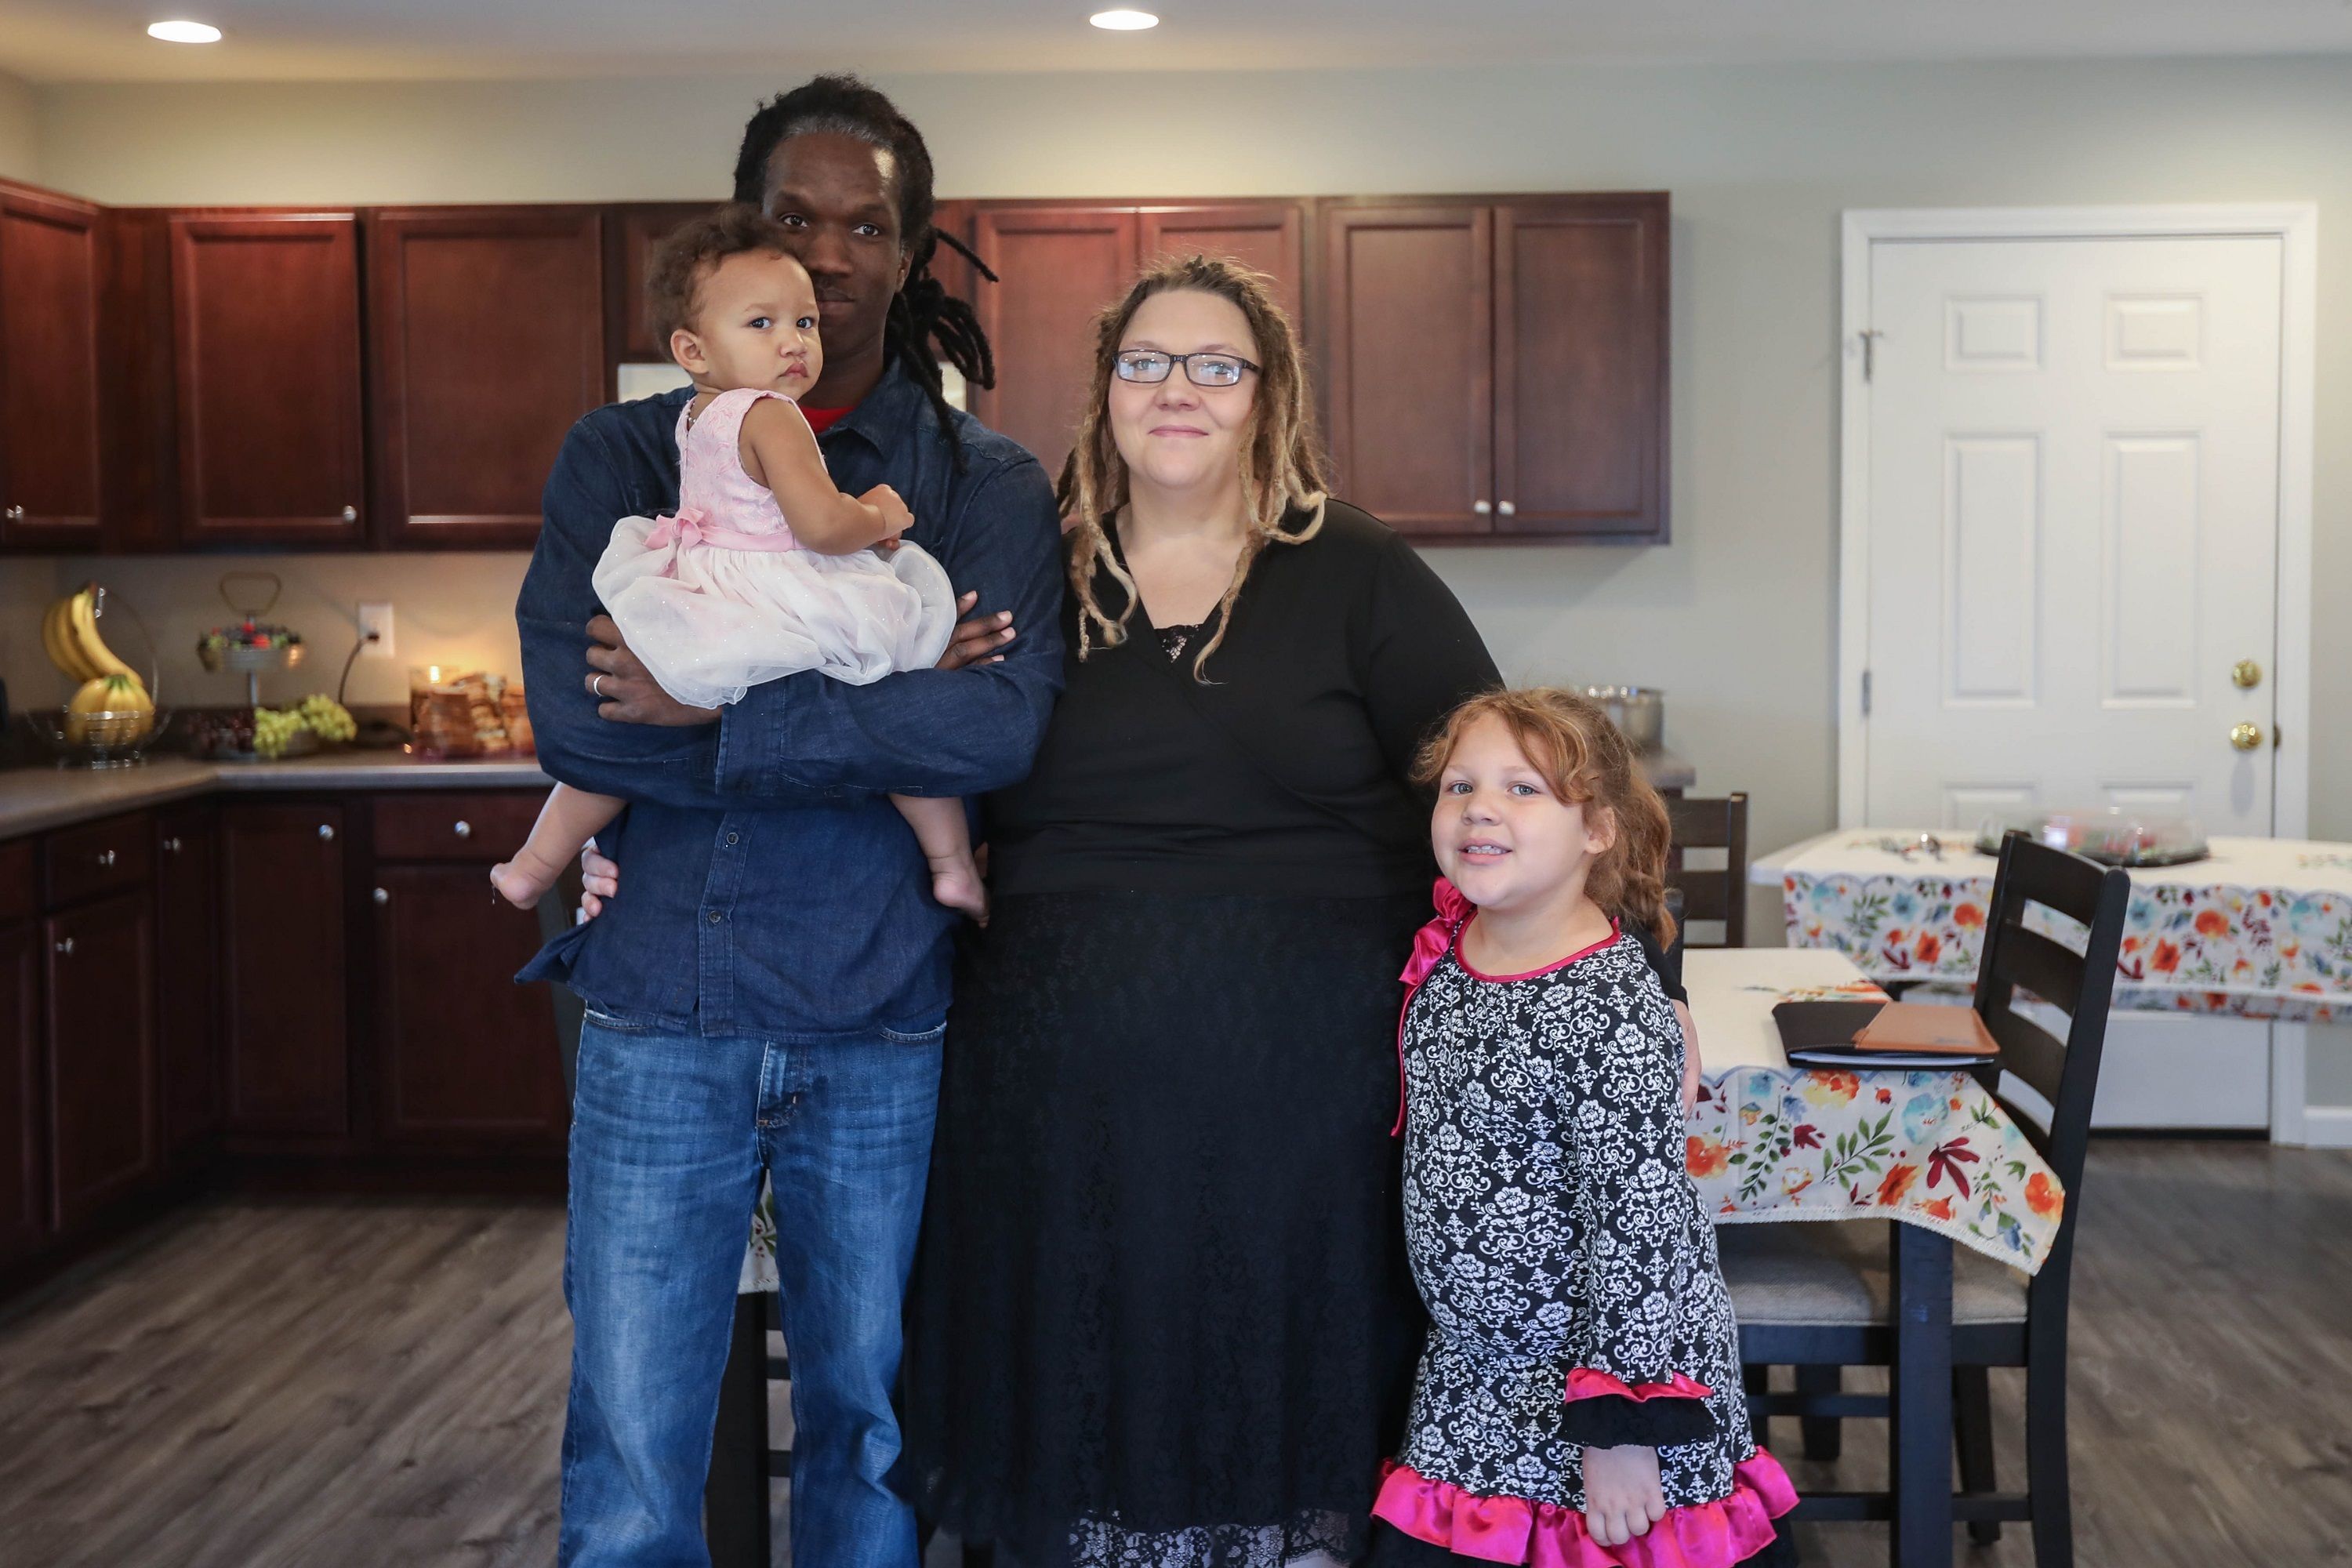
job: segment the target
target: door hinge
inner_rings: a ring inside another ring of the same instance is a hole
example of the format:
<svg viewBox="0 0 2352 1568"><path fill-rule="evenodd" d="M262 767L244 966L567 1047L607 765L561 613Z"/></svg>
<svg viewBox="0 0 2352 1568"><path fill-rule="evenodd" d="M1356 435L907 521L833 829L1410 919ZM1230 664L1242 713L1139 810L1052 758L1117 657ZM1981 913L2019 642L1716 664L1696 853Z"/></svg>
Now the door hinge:
<svg viewBox="0 0 2352 1568"><path fill-rule="evenodd" d="M1883 331L1874 329L1864 329L1859 334L1862 343L1865 384L1873 382L1874 371L1874 344L1877 338L1884 335Z"/></svg>
<svg viewBox="0 0 2352 1568"><path fill-rule="evenodd" d="M1867 718L1870 714L1872 708L1872 672L1865 668L1861 675L1860 703L1862 715Z"/></svg>

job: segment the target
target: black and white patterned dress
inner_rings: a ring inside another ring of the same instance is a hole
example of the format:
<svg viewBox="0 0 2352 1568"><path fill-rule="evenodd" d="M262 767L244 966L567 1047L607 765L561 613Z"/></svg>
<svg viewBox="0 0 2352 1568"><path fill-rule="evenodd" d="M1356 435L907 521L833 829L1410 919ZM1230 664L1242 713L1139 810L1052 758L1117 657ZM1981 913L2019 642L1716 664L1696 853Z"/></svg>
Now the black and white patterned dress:
<svg viewBox="0 0 2352 1568"><path fill-rule="evenodd" d="M1419 942L1400 1040L1406 1085L1404 1222L1412 1272L1432 1320L1403 1446L1374 1512L1414 1542L1480 1561L1576 1564L1619 1562L1714 1567L1754 1557L1777 1541L1772 1521L1796 1500L1784 1474L1753 1441L1741 1389L1736 1326L1717 1261L1713 1226L1686 1173L1680 1026L1636 938L1622 931L1549 968L1520 976L1483 976L1462 961L1458 942L1471 911L1450 885L1439 884L1440 914ZM1627 1547L1604 1549L1583 1530L1582 1447L1655 1446L1669 1516Z"/></svg>

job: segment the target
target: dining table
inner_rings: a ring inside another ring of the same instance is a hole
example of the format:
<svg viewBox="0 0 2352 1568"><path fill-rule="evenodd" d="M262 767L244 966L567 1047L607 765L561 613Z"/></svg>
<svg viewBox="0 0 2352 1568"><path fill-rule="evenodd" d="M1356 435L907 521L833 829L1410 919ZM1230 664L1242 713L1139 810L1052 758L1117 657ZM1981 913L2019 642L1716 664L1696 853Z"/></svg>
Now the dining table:
<svg viewBox="0 0 2352 1568"><path fill-rule="evenodd" d="M1829 948L1727 948L1687 951L1683 976L1704 1065L1687 1139L1688 1170L1717 1225L1893 1220L1892 1495L1891 1561L1902 1568L1948 1568L1952 1560L1951 1248L1966 1246L2030 1276L2049 1258L2064 1215L2064 1189L2009 1110L1967 1068L1808 1068L1788 1063L1771 1010L1781 1002L1839 999L1885 1001L1889 994L1847 954Z"/></svg>
<svg viewBox="0 0 2352 1568"><path fill-rule="evenodd" d="M2292 1025L2352 1023L2352 843L2224 836L2207 839L2205 855L2179 864L2126 866L2131 885L2112 1006L2116 1010L2180 1012L2238 1016ZM1862 827L1820 834L1750 862L1750 882L1780 889L1790 944L1842 952L1881 984L1973 984L1998 859L1964 830ZM2081 927L2035 905L2028 923L2079 946Z"/></svg>

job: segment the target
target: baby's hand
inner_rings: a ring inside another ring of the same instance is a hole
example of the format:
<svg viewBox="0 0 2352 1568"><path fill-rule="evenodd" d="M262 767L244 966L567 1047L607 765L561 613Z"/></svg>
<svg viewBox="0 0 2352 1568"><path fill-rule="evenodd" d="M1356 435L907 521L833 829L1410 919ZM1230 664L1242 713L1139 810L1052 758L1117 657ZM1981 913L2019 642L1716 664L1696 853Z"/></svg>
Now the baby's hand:
<svg viewBox="0 0 2352 1568"><path fill-rule="evenodd" d="M1605 1547L1622 1545L1634 1537L1643 1536L1667 1512L1663 1496L1657 1450L1649 1447L1628 1446L1611 1448L1586 1447L1581 1458L1587 1528L1595 1542Z"/></svg>
<svg viewBox="0 0 2352 1568"><path fill-rule="evenodd" d="M913 525L912 514L898 493L889 484L876 485L858 498L863 503L875 507L881 512L886 531L886 538L894 542L898 536Z"/></svg>

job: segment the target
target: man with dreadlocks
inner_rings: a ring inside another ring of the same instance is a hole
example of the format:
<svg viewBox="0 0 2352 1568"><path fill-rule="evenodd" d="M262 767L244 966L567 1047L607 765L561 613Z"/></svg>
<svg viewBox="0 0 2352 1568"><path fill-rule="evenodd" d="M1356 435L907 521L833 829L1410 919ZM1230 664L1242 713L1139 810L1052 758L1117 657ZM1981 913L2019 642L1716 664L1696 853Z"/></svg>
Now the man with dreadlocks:
<svg viewBox="0 0 2352 1568"><path fill-rule="evenodd" d="M932 166L922 138L884 95L853 78L820 77L765 105L746 126L733 192L779 223L815 285L824 365L802 402L835 483L854 493L889 484L916 519L907 535L943 563L971 612L942 667L855 687L812 672L758 686L724 711L684 708L651 680L595 601L590 576L617 518L666 514L677 501L677 423L686 390L596 410L573 427L547 486L543 528L517 610L542 765L560 781L630 803L602 847L629 868L627 894L548 947L523 977L564 979L587 1003L574 1093L565 1284L576 1331L563 1463L561 1562L574 1568L708 1563L699 1513L744 1237L764 1171L775 1197L782 1310L794 1369L793 1561L830 1568L909 1567L917 1552L910 1512L884 1483L901 1444L890 1398L900 1359L900 1307L927 1178L949 994L950 912L932 900L926 862L889 795L974 797L1025 774L1061 683L1056 508L1045 476L1030 454L947 404L937 355L985 386L993 366L971 310L932 279Z"/></svg>

